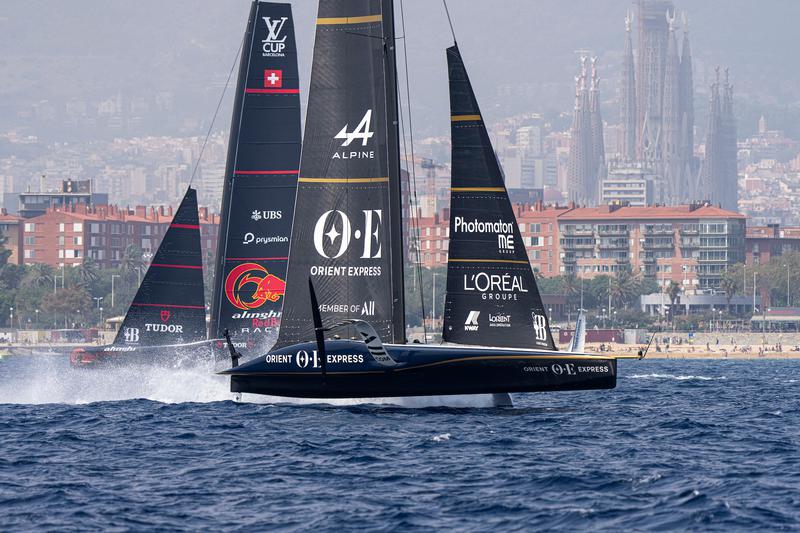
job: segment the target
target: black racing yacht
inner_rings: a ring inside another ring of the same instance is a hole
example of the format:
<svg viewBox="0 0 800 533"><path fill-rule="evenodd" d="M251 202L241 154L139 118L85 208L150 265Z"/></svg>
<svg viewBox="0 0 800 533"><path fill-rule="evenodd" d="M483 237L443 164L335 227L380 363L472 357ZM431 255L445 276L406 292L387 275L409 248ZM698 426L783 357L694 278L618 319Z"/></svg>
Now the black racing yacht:
<svg viewBox="0 0 800 533"><path fill-rule="evenodd" d="M245 32L232 118L223 193L210 325L211 335L220 338L227 329L237 350L247 353L264 353L276 342L284 296L290 237L300 160L301 128L298 66L291 4L256 1L252 4Z"/></svg>
<svg viewBox="0 0 800 533"><path fill-rule="evenodd" d="M136 364L191 365L214 358L213 342L206 339L206 330L203 273L200 233L196 190L190 187L181 202L143 279L112 344L103 346L90 346L74 349L70 355L70 363L76 367L89 367Z"/></svg>
<svg viewBox="0 0 800 533"><path fill-rule="evenodd" d="M502 177L458 48L447 49L450 84L452 151L452 196L447 290L443 336L445 343L438 345L407 343L404 310L403 265L406 258L403 247L394 19L392 0L320 0L308 106L281 328L276 345L264 355L238 365L239 354L229 342L234 367L221 373L230 376L232 392L315 398L390 397L552 391L614 388L617 370L615 357L557 351Z"/></svg>

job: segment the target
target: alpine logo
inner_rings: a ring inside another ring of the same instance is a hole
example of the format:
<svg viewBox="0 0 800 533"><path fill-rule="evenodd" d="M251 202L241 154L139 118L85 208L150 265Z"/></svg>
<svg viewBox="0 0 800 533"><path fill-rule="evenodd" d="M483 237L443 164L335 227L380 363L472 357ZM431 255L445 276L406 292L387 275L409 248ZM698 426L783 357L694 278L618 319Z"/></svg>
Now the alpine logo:
<svg viewBox="0 0 800 533"><path fill-rule="evenodd" d="M480 311L476 311L472 310L474 311L470 311L464 324L464 331L478 331L479 327L479 323L478 322L480 314Z"/></svg>
<svg viewBox="0 0 800 533"><path fill-rule="evenodd" d="M140 331L138 328L126 327L124 330L124 339L125 343L138 343L140 336Z"/></svg>
<svg viewBox="0 0 800 533"><path fill-rule="evenodd" d="M282 70L264 70L264 88L282 88Z"/></svg>
<svg viewBox="0 0 800 533"><path fill-rule="evenodd" d="M371 130L371 123L372 109L368 109L357 126L352 132L348 132L349 123L344 126L333 138L343 140L341 147L349 147L355 140L361 140L361 147L366 147L368 142L374 135L374 131ZM369 159L374 158L374 151L365 151L349 151L335 152L332 159Z"/></svg>
<svg viewBox="0 0 800 533"><path fill-rule="evenodd" d="M262 57L285 57L284 51L286 46L286 35L281 37L282 30L289 17L282 17L273 21L270 17L262 17L267 27L267 38L262 40Z"/></svg>
<svg viewBox="0 0 800 533"><path fill-rule="evenodd" d="M547 324L545 316L540 314L532 313L534 333L535 333L535 338L537 341L546 342L548 338L547 335Z"/></svg>

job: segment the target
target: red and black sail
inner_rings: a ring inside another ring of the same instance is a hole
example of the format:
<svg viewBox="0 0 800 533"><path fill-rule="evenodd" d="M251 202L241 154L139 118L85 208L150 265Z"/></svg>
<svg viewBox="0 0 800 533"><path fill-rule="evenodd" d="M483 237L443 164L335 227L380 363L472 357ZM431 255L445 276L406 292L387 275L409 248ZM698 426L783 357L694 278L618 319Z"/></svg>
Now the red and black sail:
<svg viewBox="0 0 800 533"><path fill-rule="evenodd" d="M446 341L464 344L556 350L549 327L548 318L543 305L504 183L501 171L458 48L454 46L447 49L451 111L452 165L450 237L443 337Z"/></svg>
<svg viewBox="0 0 800 533"><path fill-rule="evenodd" d="M203 273L200 231L196 191L189 187L163 238L131 304L115 339L114 345L139 346L158 346L183 344L206 340L206 330Z"/></svg>
<svg viewBox="0 0 800 533"><path fill-rule="evenodd" d="M269 347L277 336L285 290L286 273L300 157L301 133L298 65L292 12L290 4L253 1L244 40L231 127L221 212L221 219L211 317L211 334L219 338L227 328L238 347Z"/></svg>
<svg viewBox="0 0 800 533"><path fill-rule="evenodd" d="M287 292L278 344L287 345L315 339L309 292L309 277L313 281L323 322L330 325L350 318L368 321L385 341L403 342L405 336L403 302L402 251L394 28L392 2L388 0L321 0L319 4L306 124L289 263Z"/></svg>

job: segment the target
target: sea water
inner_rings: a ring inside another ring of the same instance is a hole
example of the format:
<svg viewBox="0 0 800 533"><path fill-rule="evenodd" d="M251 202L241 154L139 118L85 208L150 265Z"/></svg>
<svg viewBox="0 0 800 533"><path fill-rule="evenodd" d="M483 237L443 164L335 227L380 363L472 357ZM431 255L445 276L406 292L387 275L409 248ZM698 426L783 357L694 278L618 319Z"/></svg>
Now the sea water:
<svg viewBox="0 0 800 533"><path fill-rule="evenodd" d="M618 388L606 391L514 395L515 408L489 408L486 397L318 402L247 396L238 404L227 390L226 380L207 369L72 370L65 357L13 357L0 361L0 531L89 529L262 531L267 530L405 530L452 529L461 531L600 530L793 530L800 528L800 376L797 361L644 360L620 362Z"/></svg>

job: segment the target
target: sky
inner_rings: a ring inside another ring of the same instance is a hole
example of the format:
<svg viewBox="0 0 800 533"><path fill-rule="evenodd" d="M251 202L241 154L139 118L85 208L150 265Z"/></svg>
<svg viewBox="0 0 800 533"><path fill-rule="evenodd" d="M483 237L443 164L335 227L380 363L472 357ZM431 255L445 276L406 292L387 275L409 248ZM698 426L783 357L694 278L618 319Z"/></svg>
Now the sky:
<svg viewBox="0 0 800 533"><path fill-rule="evenodd" d="M180 126L153 124L151 134L203 133L234 60L249 8L248 0L37 0L1 0L0 11L0 120L12 124L18 110L44 99L56 103L74 99L174 91L184 120ZM599 57L605 117L613 121L620 55L624 39L624 15L633 4L623 0L449 0L456 35L485 115L490 122L520 112L561 113L571 110L573 78L578 69L578 50L588 50ZM742 117L764 112L779 122L788 116L784 109L800 107L800 61L795 40L800 11L800 0L676 0L677 8L689 12L696 87L699 97L704 94L714 65L730 65ZM437 0L396 0L396 10L404 12L415 128L422 135L447 132L447 86L444 48L453 43L442 6ZM293 1L303 83L306 87L312 51L316 0ZM230 116L230 91L221 116ZM402 20L398 19L398 35L403 35ZM508 97L507 85L515 88Z"/></svg>

